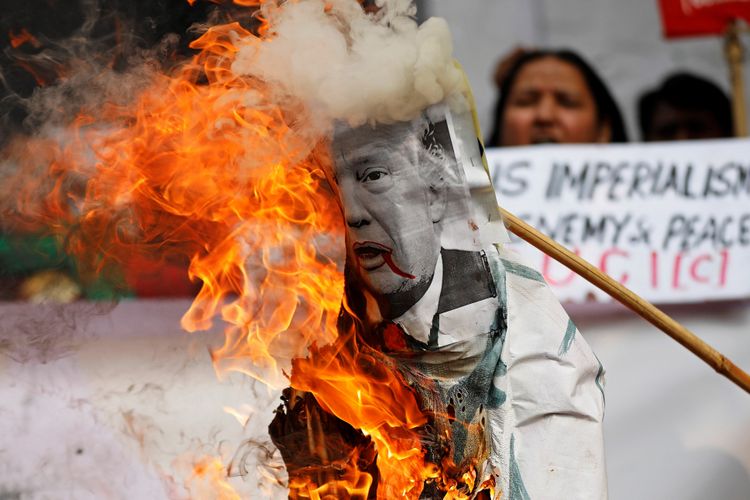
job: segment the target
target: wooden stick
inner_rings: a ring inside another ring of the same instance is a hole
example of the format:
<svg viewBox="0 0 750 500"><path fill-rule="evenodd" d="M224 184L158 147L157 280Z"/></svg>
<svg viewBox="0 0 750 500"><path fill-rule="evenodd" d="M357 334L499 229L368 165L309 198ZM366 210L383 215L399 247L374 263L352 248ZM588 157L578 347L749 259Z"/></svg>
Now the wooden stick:
<svg viewBox="0 0 750 500"><path fill-rule="evenodd" d="M725 376L750 394L750 376L727 358L679 323L647 301L643 299L627 288L586 261L548 237L544 235L511 213L501 208L501 212L508 229L512 232L581 276L657 327L692 352L721 374Z"/></svg>
<svg viewBox="0 0 750 500"><path fill-rule="evenodd" d="M730 79L732 90L732 105L735 137L744 137L748 135L746 111L745 105L744 86L742 64L744 52L740 37L740 28L738 20L734 20L729 23L725 36L724 50L726 59L729 67Z"/></svg>

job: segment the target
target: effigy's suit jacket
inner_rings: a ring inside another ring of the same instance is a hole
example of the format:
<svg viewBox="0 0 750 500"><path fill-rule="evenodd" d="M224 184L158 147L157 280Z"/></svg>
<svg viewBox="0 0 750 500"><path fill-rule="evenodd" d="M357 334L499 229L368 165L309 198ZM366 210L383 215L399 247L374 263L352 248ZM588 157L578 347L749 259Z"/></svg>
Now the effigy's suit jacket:
<svg viewBox="0 0 750 500"><path fill-rule="evenodd" d="M499 245L477 252L442 249L430 287L424 297L404 315L371 329L368 345L377 345L391 358L418 396L421 406L432 418L422 437L428 458L438 464L448 455L458 475L473 468L476 478L472 490L475 494L491 484L495 498L513 500L540 499L604 499L607 494L602 428L604 407L603 368L540 274L522 263L516 254ZM428 487L422 497L432 497Z"/></svg>

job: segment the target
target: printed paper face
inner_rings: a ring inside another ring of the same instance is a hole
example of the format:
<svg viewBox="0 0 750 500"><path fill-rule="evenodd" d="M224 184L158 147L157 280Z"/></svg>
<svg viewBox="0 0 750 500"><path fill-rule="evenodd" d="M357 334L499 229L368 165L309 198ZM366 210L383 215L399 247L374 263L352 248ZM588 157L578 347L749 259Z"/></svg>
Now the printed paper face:
<svg viewBox="0 0 750 500"><path fill-rule="evenodd" d="M455 115L444 106L436 106L412 122L354 128L339 127L334 136L333 145L334 171L332 177L337 189L346 226L348 264L365 289L377 298L388 296L399 302L395 312L415 303L423 296L433 277L441 249L479 251L485 242L502 242L506 239L488 177L484 168L470 113ZM466 179L472 179L471 189Z"/></svg>

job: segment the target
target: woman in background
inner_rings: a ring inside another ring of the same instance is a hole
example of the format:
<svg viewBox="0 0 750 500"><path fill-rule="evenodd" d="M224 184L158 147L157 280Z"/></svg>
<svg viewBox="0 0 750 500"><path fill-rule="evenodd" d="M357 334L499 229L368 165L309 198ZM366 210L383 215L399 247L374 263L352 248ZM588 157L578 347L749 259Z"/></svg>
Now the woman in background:
<svg viewBox="0 0 750 500"><path fill-rule="evenodd" d="M487 141L486 147L517 146L546 143L595 143L628 142L622 117L618 107L604 83L592 68L580 56L569 50L533 50L527 51L518 49L499 62L495 77L500 93L495 112L492 132Z"/></svg>

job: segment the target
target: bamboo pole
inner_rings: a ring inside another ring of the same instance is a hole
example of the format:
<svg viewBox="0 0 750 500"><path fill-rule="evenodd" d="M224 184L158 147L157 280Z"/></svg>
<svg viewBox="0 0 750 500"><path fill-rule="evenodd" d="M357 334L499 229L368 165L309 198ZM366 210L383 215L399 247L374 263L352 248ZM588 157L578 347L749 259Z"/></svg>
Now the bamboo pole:
<svg viewBox="0 0 750 500"><path fill-rule="evenodd" d="M729 23L725 36L724 50L729 69L730 79L732 91L732 106L735 137L744 137L748 135L746 110L745 106L744 85L742 66L744 51L740 37L740 26L738 20L734 20Z"/></svg>
<svg viewBox="0 0 750 500"><path fill-rule="evenodd" d="M681 344L721 374L725 376L750 394L750 376L724 356L686 328L650 303L646 301L627 288L586 261L504 209L500 208L507 228L512 232L581 276L645 319Z"/></svg>

